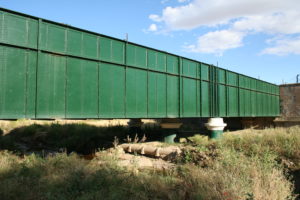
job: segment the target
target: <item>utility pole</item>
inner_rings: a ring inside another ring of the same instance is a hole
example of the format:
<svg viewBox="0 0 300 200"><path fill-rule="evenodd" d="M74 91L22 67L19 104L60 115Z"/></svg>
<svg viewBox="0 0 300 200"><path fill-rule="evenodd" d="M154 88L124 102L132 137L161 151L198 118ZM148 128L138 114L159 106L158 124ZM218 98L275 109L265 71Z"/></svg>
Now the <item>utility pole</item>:
<svg viewBox="0 0 300 200"><path fill-rule="evenodd" d="M297 74L296 79L296 83L299 83L299 78L300 74Z"/></svg>

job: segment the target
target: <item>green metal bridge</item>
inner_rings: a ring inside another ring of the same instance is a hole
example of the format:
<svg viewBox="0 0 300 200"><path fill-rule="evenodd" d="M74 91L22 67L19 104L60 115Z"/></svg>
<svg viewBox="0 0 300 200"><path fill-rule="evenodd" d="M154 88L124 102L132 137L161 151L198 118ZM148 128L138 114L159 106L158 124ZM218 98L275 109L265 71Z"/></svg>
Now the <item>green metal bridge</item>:
<svg viewBox="0 0 300 200"><path fill-rule="evenodd" d="M71 119L146 118L243 117L270 117L279 115L279 86L194 60L151 48L62 24L0 8L0 119L17 119L21 118L40 119L62 118Z"/></svg>

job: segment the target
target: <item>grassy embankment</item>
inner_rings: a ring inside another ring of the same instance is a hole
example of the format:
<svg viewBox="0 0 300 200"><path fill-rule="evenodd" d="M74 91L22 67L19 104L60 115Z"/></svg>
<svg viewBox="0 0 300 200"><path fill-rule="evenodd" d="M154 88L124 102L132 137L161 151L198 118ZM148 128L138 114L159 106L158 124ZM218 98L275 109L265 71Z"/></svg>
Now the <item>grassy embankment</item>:
<svg viewBox="0 0 300 200"><path fill-rule="evenodd" d="M299 174L300 168L300 127L283 129L247 130L234 133L226 133L223 139L219 141L209 141L206 137L198 136L190 137L187 143L182 144L183 154L175 161L177 168L160 171L148 169L140 170L124 168L116 165L114 157L99 156L90 161L81 159L76 153L68 154L69 152L76 151L82 154L87 144L92 142L94 148L103 147L102 142L97 141L103 139L105 135L117 135L122 138L127 129L123 127L102 128L83 125L65 125L52 124L48 125L36 125L15 129L0 137L0 149L17 150L14 152L0 151L0 199L120 199L176 199L231 200L241 199L250 200L277 200L294 199L293 190L292 175ZM67 153L59 153L54 156L41 157L36 155L22 156L17 156L18 152L24 148L25 143L35 150L46 145L52 149L64 148ZM103 160L109 160L105 166L98 163Z"/></svg>

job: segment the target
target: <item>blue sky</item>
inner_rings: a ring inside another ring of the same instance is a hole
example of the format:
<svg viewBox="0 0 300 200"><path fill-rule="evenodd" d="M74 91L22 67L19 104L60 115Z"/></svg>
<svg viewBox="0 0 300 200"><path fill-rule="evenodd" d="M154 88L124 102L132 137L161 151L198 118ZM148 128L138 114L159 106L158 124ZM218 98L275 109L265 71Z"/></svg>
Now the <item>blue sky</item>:
<svg viewBox="0 0 300 200"><path fill-rule="evenodd" d="M300 73L300 5L299 0L0 0L0 6L9 9L44 18L115 37L124 39L127 32L130 41L211 64L240 73L274 83L279 84L283 82L292 83L296 81L296 75Z"/></svg>

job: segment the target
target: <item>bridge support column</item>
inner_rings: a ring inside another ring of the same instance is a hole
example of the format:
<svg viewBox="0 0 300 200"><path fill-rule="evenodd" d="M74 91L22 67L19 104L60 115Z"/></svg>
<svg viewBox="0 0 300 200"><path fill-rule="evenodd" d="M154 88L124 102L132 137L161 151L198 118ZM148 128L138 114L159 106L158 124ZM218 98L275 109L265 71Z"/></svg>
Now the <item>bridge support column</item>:
<svg viewBox="0 0 300 200"><path fill-rule="evenodd" d="M174 139L176 138L179 127L180 128L182 124L179 119L162 119L161 123L160 124L161 128L165 130L164 131L162 141L166 143L174 143Z"/></svg>
<svg viewBox="0 0 300 200"><path fill-rule="evenodd" d="M223 122L223 118L211 118L207 121L209 122L205 124L205 125L210 132L210 138L214 139L218 139L218 138L222 137L223 131L227 124Z"/></svg>

